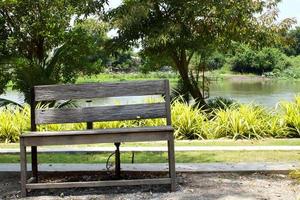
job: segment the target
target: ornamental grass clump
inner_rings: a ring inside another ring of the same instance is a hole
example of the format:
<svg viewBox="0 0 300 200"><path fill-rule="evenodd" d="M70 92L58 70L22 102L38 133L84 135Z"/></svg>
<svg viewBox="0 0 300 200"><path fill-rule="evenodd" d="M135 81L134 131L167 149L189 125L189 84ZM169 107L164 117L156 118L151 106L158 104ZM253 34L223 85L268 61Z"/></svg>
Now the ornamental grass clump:
<svg viewBox="0 0 300 200"><path fill-rule="evenodd" d="M292 102L288 102L284 101L279 103L279 107L281 110L279 111L283 112L283 117L287 126L290 130L289 132L290 132L289 136L292 137L300 137L300 95L296 95L298 96L295 96L295 100Z"/></svg>
<svg viewBox="0 0 300 200"><path fill-rule="evenodd" d="M296 96L294 102L279 102L277 109L268 109L251 104L233 104L225 107L213 108L209 113L202 111L196 107L178 100L174 101L171 106L172 124L175 130L175 137L178 139L216 139L220 138L239 139L257 139L270 137L277 138L300 137L300 96ZM30 130L30 107L26 104L23 108L12 106L3 107L0 111L0 141L7 142L17 142L21 133ZM165 119L138 119L134 120L105 122L94 122L94 129L120 128L124 128L144 126L159 126L167 124ZM82 130L86 128L86 123L69 123L67 124L50 124L37 126L38 131ZM46 104L39 108L48 108ZM152 99L151 102L158 101Z"/></svg>
<svg viewBox="0 0 300 200"><path fill-rule="evenodd" d="M207 139L206 128L206 124L207 118L199 109L195 108L191 105L189 105L186 103L182 103L178 101L174 101L172 105L172 124L175 130L175 137L178 139Z"/></svg>
<svg viewBox="0 0 300 200"><path fill-rule="evenodd" d="M6 142L15 142L19 140L19 136L22 132L30 129L30 107L28 106L23 107L25 108L14 107L16 106L12 106L8 107L5 107L0 110L0 140Z"/></svg>
<svg viewBox="0 0 300 200"><path fill-rule="evenodd" d="M214 110L215 115L211 121L210 120L211 125L211 129L212 135L210 138L222 138L243 139L250 139L254 138L257 139L262 138L267 136L267 121L270 117L268 112L264 108L257 106L249 104L249 105L242 104L238 107L229 107L223 110L224 109Z"/></svg>

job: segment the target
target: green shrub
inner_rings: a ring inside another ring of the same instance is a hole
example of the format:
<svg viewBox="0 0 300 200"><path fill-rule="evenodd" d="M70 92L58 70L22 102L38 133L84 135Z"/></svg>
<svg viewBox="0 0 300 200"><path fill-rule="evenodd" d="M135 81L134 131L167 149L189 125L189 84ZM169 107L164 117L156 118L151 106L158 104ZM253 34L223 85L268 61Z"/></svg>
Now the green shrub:
<svg viewBox="0 0 300 200"><path fill-rule="evenodd" d="M195 108L191 105L189 105L185 103L181 103L177 101L175 101L172 106L172 119L173 125L175 129L175 137L178 139L205 139L207 138L206 129L206 124L207 119L205 115L198 109Z"/></svg>
<svg viewBox="0 0 300 200"><path fill-rule="evenodd" d="M262 75L260 74L271 72L275 70L280 71L284 70L291 66L291 64L288 59L289 58L278 49L274 48L264 48L259 51L252 50L249 46L245 45L241 45L241 46L237 48L236 53L231 59L231 70L234 71L244 73L252 73Z"/></svg>
<svg viewBox="0 0 300 200"><path fill-rule="evenodd" d="M25 106L24 109L19 108L14 106L10 107L7 107L3 109L0 110L0 139L1 141L10 142L15 142L19 140L19 137L20 133L26 130L29 130L30 126L30 110L29 106Z"/></svg>
<svg viewBox="0 0 300 200"><path fill-rule="evenodd" d="M173 126L175 130L175 135L177 139L216 139L220 138L241 139L255 139L271 137L277 138L294 137L300 137L300 96L296 96L294 102L280 102L277 109L269 110L262 107L250 104L233 104L222 107L213 108L212 113L205 113L193 106L177 100L173 101L171 108L172 120ZM23 109L10 106L5 107L0 110L0 140L6 142L17 142L21 133L30 130L30 109L28 105ZM165 119L149 119L145 120L139 120L104 122L94 122L94 128L119 128L145 126L158 126L166 124ZM42 125L38 126L38 131L82 130L86 128L86 123L79 123L61 124ZM149 100L150 103L155 100Z"/></svg>
<svg viewBox="0 0 300 200"><path fill-rule="evenodd" d="M225 61L225 57L222 53L218 52L216 52L212 54L213 55L209 57L207 62L207 66L208 70L214 70L222 68L224 66L226 59Z"/></svg>
<svg viewBox="0 0 300 200"><path fill-rule="evenodd" d="M281 102L279 105L279 106L282 110L284 114L283 116L286 123L288 127L291 131L290 136L293 137L300 137L300 97L299 95L295 97L295 101L293 102Z"/></svg>
<svg viewBox="0 0 300 200"><path fill-rule="evenodd" d="M238 104L232 99L221 97L215 97L213 98L208 100L207 103L210 108L215 109L224 109L229 107L235 104Z"/></svg>
<svg viewBox="0 0 300 200"><path fill-rule="evenodd" d="M267 76L274 77L289 79L300 79L300 56L293 57L293 56L288 58L289 62L291 65L291 66L285 69L280 71L281 70L274 70L273 72L266 74Z"/></svg>

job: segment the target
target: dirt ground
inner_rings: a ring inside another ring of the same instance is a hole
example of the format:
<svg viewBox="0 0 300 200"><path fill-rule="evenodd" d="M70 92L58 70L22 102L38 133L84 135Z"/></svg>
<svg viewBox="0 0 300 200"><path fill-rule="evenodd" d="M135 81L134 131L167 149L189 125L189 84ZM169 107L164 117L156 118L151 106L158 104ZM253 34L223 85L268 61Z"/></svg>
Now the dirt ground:
<svg viewBox="0 0 300 200"><path fill-rule="evenodd" d="M171 193L168 190L169 186L143 186L121 187L111 187L76 189L61 189L41 190L31 191L26 199L38 200L66 199L70 200L77 199L93 200L97 199L102 200L110 199L117 200L147 199L168 200L249 200L255 199L262 200L300 200L300 184L295 181L290 179L287 175L277 174L251 173L253 174L221 173L214 173L200 174L184 173L177 175L183 177L183 183L178 185L177 192ZM20 198L19 181L19 175L15 173L0 173L0 199L15 199ZM44 180L54 180L63 178L59 176L46 175ZM67 181L73 181L78 178L76 175L72 176L68 176ZM79 179L92 180L90 175L81 176ZM66 177L65 173L63 176Z"/></svg>

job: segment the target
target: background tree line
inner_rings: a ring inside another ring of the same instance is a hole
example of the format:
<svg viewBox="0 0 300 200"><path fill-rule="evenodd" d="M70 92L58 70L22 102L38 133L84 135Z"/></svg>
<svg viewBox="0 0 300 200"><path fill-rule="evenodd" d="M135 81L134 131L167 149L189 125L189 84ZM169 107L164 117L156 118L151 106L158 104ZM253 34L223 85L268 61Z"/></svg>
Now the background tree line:
<svg viewBox="0 0 300 200"><path fill-rule="evenodd" d="M201 71L218 69L228 65L232 71L271 75L283 73L289 68L290 64L284 61L286 57L282 52L290 56L299 55L299 28L289 31L294 21L289 18L277 23L277 5L279 1L251 1L247 0L235 1L210 1L142 0L126 0L117 8L108 10L103 8L110 2L105 0L81 0L77 1L67 0L42 0L36 1L22 0L5 0L0 3L0 22L1 26L0 43L0 94L4 92L9 82L13 84L13 88L23 92L27 101L30 97L30 88L35 85L75 82L78 77L84 75L96 74L104 70L117 72L122 71L127 72L139 70L145 72L159 69L163 66L169 66L180 75L183 87L203 108L207 107L201 88ZM108 31L113 29L117 31L117 35L112 38L108 36ZM139 49L139 53L133 52L135 48Z"/></svg>

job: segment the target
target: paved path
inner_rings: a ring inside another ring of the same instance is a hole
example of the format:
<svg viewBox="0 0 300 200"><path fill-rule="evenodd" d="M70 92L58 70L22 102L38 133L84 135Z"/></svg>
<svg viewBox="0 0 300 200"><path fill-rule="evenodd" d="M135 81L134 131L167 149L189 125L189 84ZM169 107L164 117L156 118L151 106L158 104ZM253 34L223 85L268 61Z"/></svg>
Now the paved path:
<svg viewBox="0 0 300 200"><path fill-rule="evenodd" d="M300 151L300 146L177 146L174 150L178 152L193 151ZM59 147L55 148L55 147L50 148L44 147L39 147L37 151L44 153L99 153L112 152L116 149L113 147ZM122 147L121 145L120 150L123 152L166 152L168 148L164 147ZM18 154L20 149L15 148L5 148L0 150L0 154ZM30 151L30 148L27 149Z"/></svg>
<svg viewBox="0 0 300 200"><path fill-rule="evenodd" d="M285 173L291 170L298 169L300 168L300 162L288 162L286 163L235 163L233 164L225 163L176 163L176 168L177 172L202 172L200 173L209 172L276 172ZM61 171L59 172L68 171L107 171L105 164L39 164L39 170L43 172L50 172ZM161 163L146 163L144 164L122 164L121 166L122 170L127 171L168 171L168 167L167 164ZM3 163L5 164L0 164L0 172L19 172L20 170L19 164L7 164ZM28 164L28 170L31 170L31 166Z"/></svg>

